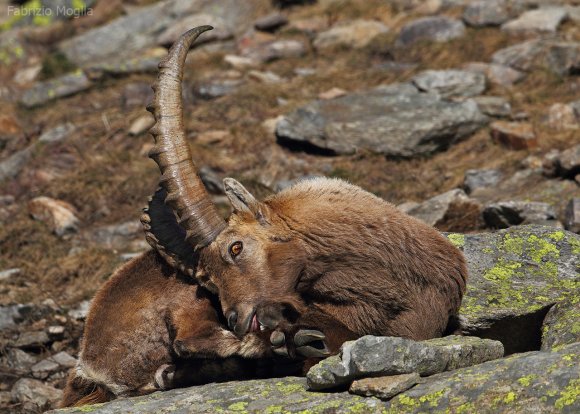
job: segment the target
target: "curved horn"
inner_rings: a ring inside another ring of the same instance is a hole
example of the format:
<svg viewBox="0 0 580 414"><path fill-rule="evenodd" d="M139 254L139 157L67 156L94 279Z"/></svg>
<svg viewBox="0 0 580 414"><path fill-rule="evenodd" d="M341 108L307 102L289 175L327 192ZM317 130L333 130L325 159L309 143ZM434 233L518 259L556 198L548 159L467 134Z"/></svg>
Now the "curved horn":
<svg viewBox="0 0 580 414"><path fill-rule="evenodd" d="M153 88L155 94L153 102L147 109L154 114L156 123L150 130L156 144L149 155L158 165L162 174L160 183L167 193L166 202L178 216L179 223L187 233L185 239L197 250L210 244L225 227L225 221L218 213L201 180L191 155L190 149L186 141L183 123L182 82L184 62L192 43L202 33L213 28L209 26L200 26L185 33L173 46L159 65L159 73L157 81Z"/></svg>

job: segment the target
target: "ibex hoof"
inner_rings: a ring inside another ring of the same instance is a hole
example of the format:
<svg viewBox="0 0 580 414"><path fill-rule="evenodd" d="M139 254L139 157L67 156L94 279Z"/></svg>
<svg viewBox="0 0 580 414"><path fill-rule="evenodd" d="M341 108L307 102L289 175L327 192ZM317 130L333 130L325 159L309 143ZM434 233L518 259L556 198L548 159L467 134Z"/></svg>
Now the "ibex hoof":
<svg viewBox="0 0 580 414"><path fill-rule="evenodd" d="M298 331L294 334L293 343L287 343L285 334L280 331L274 331L270 338L271 343L273 347L273 352L278 355L292 358L296 356L307 358L323 358L329 356L330 352L324 341L326 336L320 331L309 329L303 329Z"/></svg>
<svg viewBox="0 0 580 414"><path fill-rule="evenodd" d="M163 390L165 390L173 388L173 384L175 372L176 368L175 365L163 364L157 370L154 377L155 383L156 388Z"/></svg>

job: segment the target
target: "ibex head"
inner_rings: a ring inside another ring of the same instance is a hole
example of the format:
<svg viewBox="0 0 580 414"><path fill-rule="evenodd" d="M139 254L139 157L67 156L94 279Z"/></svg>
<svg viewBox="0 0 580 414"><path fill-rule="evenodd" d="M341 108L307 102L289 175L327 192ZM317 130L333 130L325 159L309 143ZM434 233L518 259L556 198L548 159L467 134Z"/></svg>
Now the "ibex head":
<svg viewBox="0 0 580 414"><path fill-rule="evenodd" d="M148 108L154 115L157 122L150 130L157 143L149 155L156 161L161 171L160 189L152 199L143 219L148 242L172 264L191 276L195 276L201 284L220 296L220 300L229 325L239 336L260 328L255 314L257 305L266 298L282 298L295 287L295 277L287 277L292 268L290 260L297 255L284 231L284 225L267 204L258 202L237 180L229 178L224 179L225 189L234 211L227 223L218 213L200 179L185 138L181 84L185 59L192 42L203 32L210 30L211 26L202 26L186 32L171 49L168 55L159 65L160 71L157 82L154 86L155 96L152 105ZM284 263L284 269L275 268L279 263Z"/></svg>

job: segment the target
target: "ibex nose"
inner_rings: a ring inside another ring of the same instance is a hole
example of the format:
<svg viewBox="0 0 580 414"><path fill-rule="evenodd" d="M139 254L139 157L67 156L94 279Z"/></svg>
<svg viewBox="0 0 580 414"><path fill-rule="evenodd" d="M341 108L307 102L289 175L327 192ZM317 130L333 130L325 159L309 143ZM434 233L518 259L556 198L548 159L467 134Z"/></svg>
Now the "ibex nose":
<svg viewBox="0 0 580 414"><path fill-rule="evenodd" d="M233 311L228 311L226 315L227 320L229 329L233 331L236 325L238 318L238 314L237 312L232 310Z"/></svg>

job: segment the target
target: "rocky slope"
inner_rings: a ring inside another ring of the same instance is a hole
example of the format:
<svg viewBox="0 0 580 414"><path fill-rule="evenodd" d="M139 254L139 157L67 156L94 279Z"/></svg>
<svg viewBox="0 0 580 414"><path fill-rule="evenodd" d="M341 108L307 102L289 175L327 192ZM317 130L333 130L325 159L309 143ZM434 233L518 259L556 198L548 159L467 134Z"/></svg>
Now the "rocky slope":
<svg viewBox="0 0 580 414"><path fill-rule="evenodd" d="M55 406L67 370L75 361L87 300L119 264L147 249L138 219L142 205L155 188L158 172L146 155L153 141L146 132L152 121L146 110L158 61L178 35L192 26L209 23L217 27L190 53L184 83L186 127L204 182L226 215L220 179L232 175L262 197L305 177L325 175L351 180L448 234L469 258L471 279L463 310L468 334L499 340L512 357L426 377L414 376L352 386L365 395L375 389L414 387L392 400L356 397L349 394L303 394L304 380L292 379L251 384L272 391L271 404L285 403L271 412L318 410L350 410L426 410L440 403L457 412L472 411L471 403L488 412L565 411L576 407L574 388L579 380L565 367L578 336L578 233L580 229L580 5L577 0L395 0L241 1L227 0L32 1L24 3L0 0L0 259L0 412L38 412ZM169 408L173 397L182 411L191 411L204 394L228 395L207 409L259 411L268 408L259 399L235 400L231 390L243 383L184 390L114 404L157 404ZM537 376L520 384L512 367L521 365ZM558 368L539 376L544 363ZM463 385L471 397L462 400Z"/></svg>

